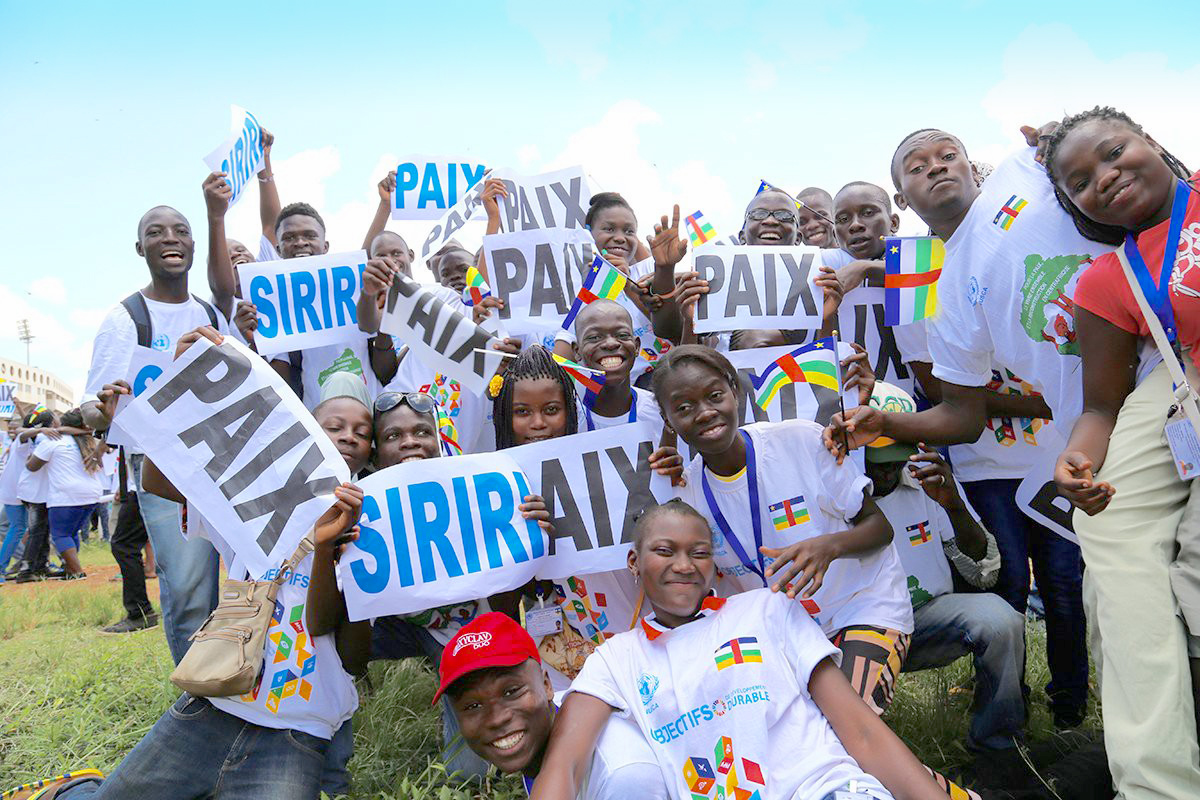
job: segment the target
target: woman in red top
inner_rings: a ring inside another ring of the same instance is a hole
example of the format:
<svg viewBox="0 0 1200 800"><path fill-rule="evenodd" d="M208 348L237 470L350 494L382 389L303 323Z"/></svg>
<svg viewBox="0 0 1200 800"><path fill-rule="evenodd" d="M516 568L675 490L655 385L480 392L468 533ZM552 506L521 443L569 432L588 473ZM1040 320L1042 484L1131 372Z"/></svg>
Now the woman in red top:
<svg viewBox="0 0 1200 800"><path fill-rule="evenodd" d="M1106 253L1083 274L1074 295L1076 328L1083 364L1084 409L1056 466L1055 479L1061 491L1082 512L1073 519L1085 561L1089 616L1102 637L1102 697L1107 748L1116 785L1128 796L1200 796L1194 696L1200 696L1200 637L1200 617L1200 540L1189 523L1181 527L1191 487L1181 478L1162 433L1173 398L1171 378L1152 345L1142 351L1155 355L1139 364L1139 347L1148 342L1149 330L1116 253ZM1168 302L1154 302L1154 288L1146 291L1157 316L1173 328L1191 374L1200 354L1200 230L1200 196L1192 187L1192 174L1127 116L1109 108L1099 108L1066 118L1050 137L1044 161L1059 200L1085 238L1123 247L1143 277L1139 282L1148 287L1169 281Z"/></svg>

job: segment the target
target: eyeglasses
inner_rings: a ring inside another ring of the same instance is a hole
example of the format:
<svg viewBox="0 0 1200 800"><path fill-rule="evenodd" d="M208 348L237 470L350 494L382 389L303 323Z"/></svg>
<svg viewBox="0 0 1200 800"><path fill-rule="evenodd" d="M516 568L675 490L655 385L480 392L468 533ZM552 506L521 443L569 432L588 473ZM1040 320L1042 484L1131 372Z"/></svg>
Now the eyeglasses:
<svg viewBox="0 0 1200 800"><path fill-rule="evenodd" d="M747 213L747 218L756 221L762 221L770 217L784 224L795 224L797 221L797 216L793 211L785 209L770 211L763 209L755 209Z"/></svg>
<svg viewBox="0 0 1200 800"><path fill-rule="evenodd" d="M437 406L436 400L428 394L421 392L393 392L381 393L374 401L374 411L376 415L384 414L392 410L402 403L407 403L412 410L421 414L434 414Z"/></svg>

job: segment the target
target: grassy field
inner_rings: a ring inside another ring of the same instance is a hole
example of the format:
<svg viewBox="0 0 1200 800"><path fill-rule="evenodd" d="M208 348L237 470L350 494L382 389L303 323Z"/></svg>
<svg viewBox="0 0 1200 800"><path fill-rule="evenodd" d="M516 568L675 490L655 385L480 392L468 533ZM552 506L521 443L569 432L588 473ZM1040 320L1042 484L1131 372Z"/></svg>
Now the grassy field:
<svg viewBox="0 0 1200 800"><path fill-rule="evenodd" d="M172 666L161 627L122 636L101 635L98 628L121 618L120 583L107 580L117 571L105 544L92 541L81 554L90 577L84 581L0 586L0 732L0 788L90 765L108 771L117 765L179 694L167 679ZM350 767L355 786L354 798L435 798L439 800L524 797L518 780L496 777L483 786L465 787L449 778L434 759L440 741L438 716L429 705L436 685L431 671L414 660L371 664L369 693L365 691L355 720L356 748ZM964 744L971 691L961 689L973 672L966 658L945 669L903 676L887 720L927 765L952 772L969 759ZM1029 682L1034 689L1028 740L1035 743L1054 735L1042 689L1047 680L1042 625L1029 624ZM1099 729L1095 709L1084 727Z"/></svg>

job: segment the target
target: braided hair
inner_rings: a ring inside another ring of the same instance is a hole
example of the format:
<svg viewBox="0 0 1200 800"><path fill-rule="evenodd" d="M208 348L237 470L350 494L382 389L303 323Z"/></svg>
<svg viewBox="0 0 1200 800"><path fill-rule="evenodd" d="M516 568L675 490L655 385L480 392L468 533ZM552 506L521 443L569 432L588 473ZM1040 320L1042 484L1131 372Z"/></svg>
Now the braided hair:
<svg viewBox="0 0 1200 800"><path fill-rule="evenodd" d="M1090 110L1064 117L1060 124L1049 136L1044 157L1044 165L1059 204L1070 216L1078 232L1087 239L1111 245L1119 245L1125 240L1126 230L1118 226L1104 224L1091 220L1075 205L1058 185L1054 178L1054 168L1058 150L1070 132L1085 122L1096 120L1120 122L1136 134L1145 137L1144 130L1126 114L1108 106L1097 106ZM1161 149L1161 157L1175 175L1184 180L1189 180L1192 173L1181 161L1165 149Z"/></svg>
<svg viewBox="0 0 1200 800"><path fill-rule="evenodd" d="M99 442L87 434L74 434L72 436L79 452L85 469L88 473L93 473L101 469L101 456ZM61 424L66 427L84 428L85 424L80 409L76 408L63 413L61 420Z"/></svg>
<svg viewBox="0 0 1200 800"><path fill-rule="evenodd" d="M513 409L513 400L516 384L524 380L552 379L558 382L562 390L567 419L567 436L578 432L578 414L574 384L564 369L553 358L549 350L539 343L521 351L506 368L502 388L494 399L493 414L496 436L496 449L500 451L517 445L512 425Z"/></svg>
<svg viewBox="0 0 1200 800"><path fill-rule="evenodd" d="M601 192L592 196L589 201L589 207L585 217L585 225L590 229L599 213L609 208L620 207L627 208L636 221L636 215L628 202L617 192Z"/></svg>

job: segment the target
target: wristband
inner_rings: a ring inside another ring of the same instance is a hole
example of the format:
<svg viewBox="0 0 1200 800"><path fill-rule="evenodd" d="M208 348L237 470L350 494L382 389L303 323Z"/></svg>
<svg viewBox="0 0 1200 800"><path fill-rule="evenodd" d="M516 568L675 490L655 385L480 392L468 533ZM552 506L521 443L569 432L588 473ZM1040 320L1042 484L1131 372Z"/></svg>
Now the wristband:
<svg viewBox="0 0 1200 800"><path fill-rule="evenodd" d="M273 182L273 174L270 174L265 177L260 176L256 176L260 182L265 183Z"/></svg>

